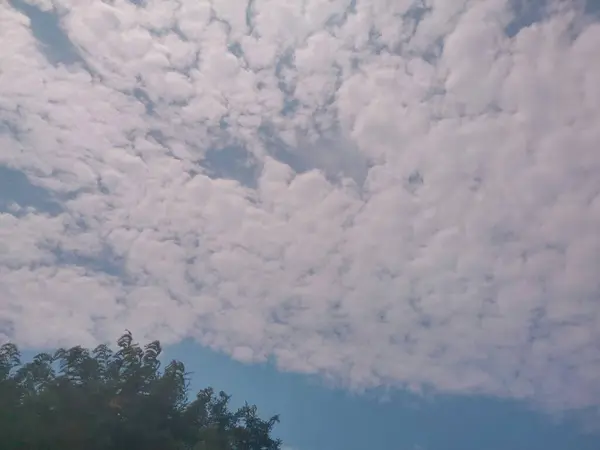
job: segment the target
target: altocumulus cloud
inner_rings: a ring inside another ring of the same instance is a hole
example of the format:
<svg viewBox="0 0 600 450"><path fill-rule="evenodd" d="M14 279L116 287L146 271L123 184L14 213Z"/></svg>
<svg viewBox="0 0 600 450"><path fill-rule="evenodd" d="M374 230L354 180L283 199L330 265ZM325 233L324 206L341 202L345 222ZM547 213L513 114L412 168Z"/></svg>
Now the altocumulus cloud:
<svg viewBox="0 0 600 450"><path fill-rule="evenodd" d="M0 334L29 347L109 340L127 326L140 338L150 335L171 343L189 337L247 362L273 359L282 370L322 374L350 387L400 386L525 399L558 410L599 407L600 391L600 27L592 2L524 2L501 0L309 0L288 2L277 0L139 0L11 0L0 5L0 165L25 187L43 193L44 202L19 204L20 196L3 187L0 220Z"/></svg>

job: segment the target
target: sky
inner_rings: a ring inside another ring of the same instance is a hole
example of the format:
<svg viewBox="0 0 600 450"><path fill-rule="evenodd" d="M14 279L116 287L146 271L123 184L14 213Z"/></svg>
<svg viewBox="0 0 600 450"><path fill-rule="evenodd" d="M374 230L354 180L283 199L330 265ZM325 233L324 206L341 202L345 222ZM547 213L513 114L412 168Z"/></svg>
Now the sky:
<svg viewBox="0 0 600 450"><path fill-rule="evenodd" d="M6 0L0 4L0 339L14 341L27 350L112 341L128 328L139 341L158 339L194 372L197 388L207 383L282 416L279 432L290 450L395 449L551 450L600 448L600 62L600 2L596 0L210 0Z"/></svg>

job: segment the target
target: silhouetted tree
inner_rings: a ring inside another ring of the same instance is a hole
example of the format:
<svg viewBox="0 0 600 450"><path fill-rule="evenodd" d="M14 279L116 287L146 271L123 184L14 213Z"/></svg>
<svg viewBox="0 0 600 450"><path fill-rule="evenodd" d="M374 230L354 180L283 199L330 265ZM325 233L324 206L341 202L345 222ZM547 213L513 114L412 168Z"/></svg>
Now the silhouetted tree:
<svg viewBox="0 0 600 450"><path fill-rule="evenodd" d="M280 450L281 442L271 437L271 432L278 419L277 415L265 421L259 417L255 406L247 405L235 411L229 409L229 397L223 391L217 394L210 388L201 390L192 401L188 400L188 377L182 362L172 361L161 371L158 358L161 353L160 343L155 341L141 347L134 342L131 332L126 332L117 342L119 349L115 353L107 345L100 345L91 351L80 346L59 350L53 355L42 353L35 356L31 362L21 364L19 349L11 343L0 346L0 447L4 450L264 450Z"/></svg>

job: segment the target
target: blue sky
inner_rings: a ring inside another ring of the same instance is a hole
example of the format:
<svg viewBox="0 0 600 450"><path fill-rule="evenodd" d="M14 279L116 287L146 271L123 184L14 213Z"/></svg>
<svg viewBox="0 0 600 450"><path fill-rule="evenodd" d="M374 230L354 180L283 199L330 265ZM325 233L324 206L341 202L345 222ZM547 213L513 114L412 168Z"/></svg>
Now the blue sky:
<svg viewBox="0 0 600 450"><path fill-rule="evenodd" d="M0 302L0 341L14 340L30 355L34 349L109 341L130 328L138 340L161 339L168 357L182 359L194 374L192 387L214 386L283 419L277 431L291 450L345 450L375 448L435 450L598 449L600 414L600 193L598 143L600 139L600 59L600 2L493 0L468 1L302 0L127 1L11 0L0 4Z"/></svg>
<svg viewBox="0 0 600 450"><path fill-rule="evenodd" d="M599 436L582 432L581 425L571 417L560 422L539 412L535 412L526 404L479 396L466 397L437 395L426 398L397 390L387 396L380 392L353 394L341 389L334 389L315 378L288 373L282 373L267 364L250 366L233 361L227 357L186 342L167 350L166 357L188 361L187 367L193 374L192 389L210 385L217 389L222 389L232 395L232 404L245 398L258 405L265 415L280 413L282 420L276 431L292 449L323 450L335 449L360 450L370 448L384 448L436 450L462 449L467 450L519 450L598 449Z"/></svg>

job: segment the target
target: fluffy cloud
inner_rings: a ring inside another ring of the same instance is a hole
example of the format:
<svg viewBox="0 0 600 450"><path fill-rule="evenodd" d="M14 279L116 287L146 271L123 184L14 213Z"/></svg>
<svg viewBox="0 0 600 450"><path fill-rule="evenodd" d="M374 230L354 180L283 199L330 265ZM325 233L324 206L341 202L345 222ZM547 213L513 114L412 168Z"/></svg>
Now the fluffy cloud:
<svg viewBox="0 0 600 450"><path fill-rule="evenodd" d="M600 406L600 75L600 25L584 3L547 1L536 11L513 1L364 0L240 1L12 0L0 6L0 166L23 173L59 205L51 211L15 202L0 213L0 333L29 347L111 339L124 328L173 343L187 336L249 362L273 357L281 369L322 374L350 386L429 386L446 392L479 393L532 400L557 410Z"/></svg>

